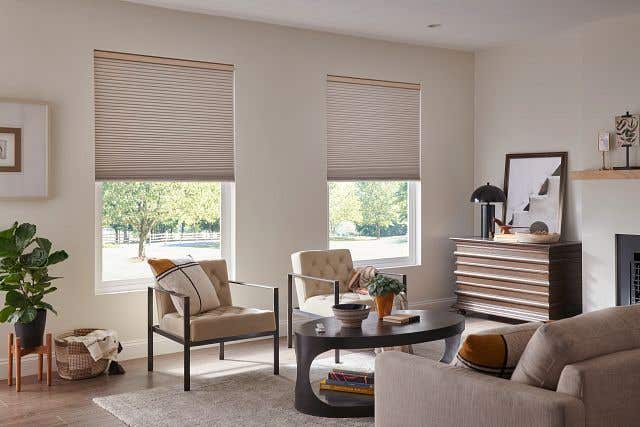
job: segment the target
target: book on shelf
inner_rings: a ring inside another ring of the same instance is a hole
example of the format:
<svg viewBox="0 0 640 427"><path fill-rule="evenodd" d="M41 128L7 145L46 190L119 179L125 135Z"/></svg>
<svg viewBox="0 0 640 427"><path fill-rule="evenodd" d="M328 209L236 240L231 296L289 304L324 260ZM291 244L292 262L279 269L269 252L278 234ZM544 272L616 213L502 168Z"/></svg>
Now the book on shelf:
<svg viewBox="0 0 640 427"><path fill-rule="evenodd" d="M373 389L374 385L373 384L369 384L357 382L347 381L337 380L330 378L329 377L326 381L327 384L336 385L342 385L351 387L368 388Z"/></svg>
<svg viewBox="0 0 640 427"><path fill-rule="evenodd" d="M320 381L320 390L326 390L343 392L350 393L362 394L367 395L374 395L374 388L371 386L359 386L341 385L331 384L327 382L329 381L324 379Z"/></svg>
<svg viewBox="0 0 640 427"><path fill-rule="evenodd" d="M398 324L402 325L420 321L420 315L404 314L396 314L394 315L390 315L383 317L383 321L389 323Z"/></svg>
<svg viewBox="0 0 640 427"><path fill-rule="evenodd" d="M346 375L365 376L372 378L374 377L374 372L369 370L365 371L361 371L349 370L345 369L333 368L330 372L338 373Z"/></svg>
<svg viewBox="0 0 640 427"><path fill-rule="evenodd" d="M352 383L370 385L374 384L374 377L373 373L360 372L350 371L344 371L335 369L328 373L328 380L345 382L346 383Z"/></svg>

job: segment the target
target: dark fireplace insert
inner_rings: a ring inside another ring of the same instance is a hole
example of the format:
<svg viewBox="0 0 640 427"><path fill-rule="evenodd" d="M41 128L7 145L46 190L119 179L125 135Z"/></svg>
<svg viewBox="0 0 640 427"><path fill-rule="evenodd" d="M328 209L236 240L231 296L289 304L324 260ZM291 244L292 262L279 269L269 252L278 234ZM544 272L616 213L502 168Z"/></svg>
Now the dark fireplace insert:
<svg viewBox="0 0 640 427"><path fill-rule="evenodd" d="M616 271L617 293L617 305L640 304L640 236L636 235L616 234Z"/></svg>

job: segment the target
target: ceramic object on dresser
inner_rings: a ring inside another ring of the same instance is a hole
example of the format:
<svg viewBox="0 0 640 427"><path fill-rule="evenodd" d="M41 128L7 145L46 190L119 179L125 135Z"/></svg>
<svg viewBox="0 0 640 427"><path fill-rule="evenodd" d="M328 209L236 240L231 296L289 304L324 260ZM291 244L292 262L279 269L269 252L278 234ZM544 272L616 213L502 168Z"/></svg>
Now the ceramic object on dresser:
<svg viewBox="0 0 640 427"><path fill-rule="evenodd" d="M363 320L369 316L370 308L363 304L337 304L332 307L335 316L341 323L342 327L349 328L360 328Z"/></svg>
<svg viewBox="0 0 640 427"><path fill-rule="evenodd" d="M524 233L516 232L516 241L520 243L538 243L542 244L547 243L555 243L559 242L560 238L560 234L556 233L541 234L531 233Z"/></svg>

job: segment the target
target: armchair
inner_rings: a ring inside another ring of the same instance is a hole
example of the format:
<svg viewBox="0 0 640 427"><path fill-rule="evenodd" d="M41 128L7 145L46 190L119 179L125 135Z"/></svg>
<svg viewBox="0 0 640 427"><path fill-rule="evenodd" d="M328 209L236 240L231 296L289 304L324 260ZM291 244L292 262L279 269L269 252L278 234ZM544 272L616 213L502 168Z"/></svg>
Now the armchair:
<svg viewBox="0 0 640 427"><path fill-rule="evenodd" d="M148 372L154 371L153 350L153 333L158 334L183 345L184 383L184 391L190 390L190 347L219 343L219 359L224 360L224 343L256 337L273 336L273 348L274 376L279 374L279 320L278 288L269 286L242 282L228 279L226 263L223 259L198 262L209 277L215 277L221 286L215 288L222 305L216 309L191 316L189 309L190 302L187 296L163 289L155 285L149 286L147 295L148 323ZM230 284L250 287L259 290L271 290L273 297L273 310L265 310L235 306L232 303ZM178 315L170 296L181 298L184 302L184 316ZM158 323L153 325L153 303L155 295Z"/></svg>
<svg viewBox="0 0 640 427"><path fill-rule="evenodd" d="M317 250L297 252L291 255L293 272L288 274L287 303L287 325L288 347L291 348L293 344L293 314L300 315L312 319L333 316L332 306L341 303L358 303L372 307L373 300L372 296L349 292L348 283L354 271L351 255L349 249L334 249L332 250ZM398 277L406 286L407 280L405 274L386 272L381 272L377 274ZM298 306L294 308L293 299L293 287L295 281ZM340 360L336 349L336 363Z"/></svg>

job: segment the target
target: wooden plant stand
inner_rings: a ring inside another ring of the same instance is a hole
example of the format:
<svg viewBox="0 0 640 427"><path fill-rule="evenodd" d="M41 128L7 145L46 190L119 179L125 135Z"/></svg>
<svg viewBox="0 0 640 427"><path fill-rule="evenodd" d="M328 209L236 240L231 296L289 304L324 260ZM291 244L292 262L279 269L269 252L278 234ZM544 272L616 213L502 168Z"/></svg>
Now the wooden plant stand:
<svg viewBox="0 0 640 427"><path fill-rule="evenodd" d="M13 357L15 356L16 379L15 383L17 392L21 392L21 358L26 355L33 354L38 354L38 365L37 378L38 382L42 382L43 366L43 356L47 355L47 367L46 380L47 386L51 386L52 372L52 334L48 332L45 336L45 344L37 347L22 349L20 345L20 337L14 337L14 333L9 333L8 338L8 385L13 386Z"/></svg>

